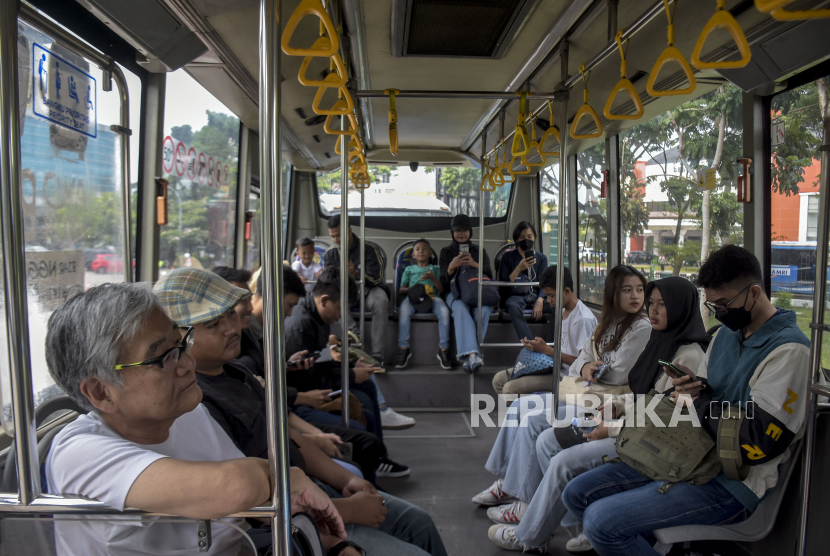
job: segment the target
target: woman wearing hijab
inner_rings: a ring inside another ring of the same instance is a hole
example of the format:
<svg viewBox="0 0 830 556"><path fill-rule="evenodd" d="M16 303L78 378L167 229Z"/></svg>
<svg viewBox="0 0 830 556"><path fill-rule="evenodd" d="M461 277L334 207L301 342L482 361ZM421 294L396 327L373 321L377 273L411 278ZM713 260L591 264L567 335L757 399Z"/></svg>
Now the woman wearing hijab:
<svg viewBox="0 0 830 556"><path fill-rule="evenodd" d="M493 277L488 256L485 249L481 259L478 246L471 242L473 228L469 217L464 214L457 214L451 222L452 244L441 249L439 263L444 292L448 292L446 301L451 310L454 324L458 358L467 372L474 372L483 365L477 334L478 310L474 311L460 299L455 299L451 292L451 282L455 273L465 266L478 270L480 260L483 265L483 274L489 278ZM481 337L484 338L493 308L486 306L481 308L481 318L482 326Z"/></svg>
<svg viewBox="0 0 830 556"><path fill-rule="evenodd" d="M616 457L615 442L624 421L625 413L633 406L635 394L645 394L653 389L666 393L672 383L657 360L671 361L695 370L699 368L710 340L701 317L698 290L687 280L676 276L649 283L646 292L648 316L653 328L650 338L628 375L628 384L634 394L613 396L610 401L597 410L597 426L591 433L581 436L570 427L553 427L541 433L537 439L536 451L540 466L546 472L530 503L518 501L511 504L488 509L488 516L498 524L490 528L489 537L496 544L504 549L519 550L536 549L546 547L553 532L568 512L561 499L562 491L571 479L602 464L603 456ZM579 526L579 534L568 542L566 548L572 552L590 551L592 547Z"/></svg>
<svg viewBox="0 0 830 556"><path fill-rule="evenodd" d="M540 321L545 313L550 313L551 309L539 287L522 285L523 282L538 282L541 275L548 266L548 261L544 254L534 250L536 238L536 230L530 222L522 221L515 228L512 235L516 249L503 253L499 267L499 281L516 283L509 287L510 295L505 301L505 305L519 340L525 339L533 340L535 336L531 333L528 325L524 317L524 312L527 308L532 310L532 317L534 321Z"/></svg>

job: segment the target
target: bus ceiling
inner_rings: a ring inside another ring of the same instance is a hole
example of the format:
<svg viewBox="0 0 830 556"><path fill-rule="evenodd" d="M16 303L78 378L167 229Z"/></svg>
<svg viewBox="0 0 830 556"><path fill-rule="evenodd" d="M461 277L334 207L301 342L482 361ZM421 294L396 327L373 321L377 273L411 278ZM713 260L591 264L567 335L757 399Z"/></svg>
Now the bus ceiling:
<svg viewBox="0 0 830 556"><path fill-rule="evenodd" d="M600 116L603 132L598 138L569 141L570 152L576 152L730 81L748 92L767 96L785 87L787 78L830 58L830 36L823 21L778 21L756 9L751 0L727 0L724 7L736 18L751 48L751 62L741 69L695 70L697 86L689 95L654 97L645 92L650 71L666 44L666 18L662 0L611 2L603 0L521 0L493 16L475 11L453 17L418 9L419 0L374 2L369 10L363 0L329 0L327 10L342 25L340 53L348 68L352 90L396 90L485 91L513 94L520 89L551 93L561 83L563 51L568 62L566 74L573 79L582 64L605 52L590 74L592 104L600 109L619 79L620 59L614 39L617 30L635 29L626 55L627 73L645 108L641 120L608 120ZM170 71L182 67L254 131L258 129L259 34L242 30L258 29L259 7L255 0L196 1L166 0L78 0L87 9L135 47L141 63L151 72ZM356 98L357 112L369 162L402 164L479 166L482 137L489 151L503 137L499 113L504 110L507 134L516 126L519 103L504 98L401 98L396 107L400 152L394 159L389 152L388 126L389 98ZM341 160L334 150L335 136L324 134L325 118L316 117L312 109L313 91L297 80L303 57L282 56L281 115L287 156L298 170L333 170ZM676 0L674 46L688 58L716 6L716 0ZM740 58L736 44L724 30L718 30L706 40L702 60L727 60ZM669 63L655 82L657 90L687 87L683 70ZM319 34L318 18L305 17L292 36L292 44L312 44ZM583 80L570 80L569 122L582 104ZM307 66L306 74L317 80L329 72L328 58L314 58ZM428 31L434 17L458 30L448 38ZM282 1L282 20L287 22L300 0ZM830 1L798 2L802 9L826 7ZM334 104L336 88L324 94L323 105ZM540 112L545 101L529 101L529 110ZM161 3L167 10L161 20L151 16ZM52 0L32 0L48 13ZM614 108L617 113L633 109L632 101ZM159 32L159 20L169 31Z"/></svg>

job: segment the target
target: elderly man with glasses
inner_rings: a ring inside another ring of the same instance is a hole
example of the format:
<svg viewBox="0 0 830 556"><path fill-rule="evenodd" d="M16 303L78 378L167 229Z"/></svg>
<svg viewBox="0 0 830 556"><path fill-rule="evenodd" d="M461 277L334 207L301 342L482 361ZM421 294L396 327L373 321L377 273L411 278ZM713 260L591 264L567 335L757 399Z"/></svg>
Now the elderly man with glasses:
<svg viewBox="0 0 830 556"><path fill-rule="evenodd" d="M248 545L240 531L249 528L244 520L224 517L269 502L274 488L267 460L244 456L201 404L202 393L195 379L195 360L187 353L193 343L194 329L182 329L167 316L149 287L142 284L103 284L74 297L54 312L49 321L46 342L46 360L53 379L68 395L89 412L68 425L55 437L46 464L46 487L51 494L92 498L119 510L129 508L202 520L220 520L212 527L212 546L206 554L228 556L244 554ZM54 528L57 554L79 556L119 554L146 555L174 555L199 552L195 524L158 518L109 516L75 521L57 521ZM292 512L308 511L328 524L330 535L324 535L324 545L334 548L345 535L342 520L330 500L298 469L291 468ZM358 554L351 546L338 554Z"/></svg>

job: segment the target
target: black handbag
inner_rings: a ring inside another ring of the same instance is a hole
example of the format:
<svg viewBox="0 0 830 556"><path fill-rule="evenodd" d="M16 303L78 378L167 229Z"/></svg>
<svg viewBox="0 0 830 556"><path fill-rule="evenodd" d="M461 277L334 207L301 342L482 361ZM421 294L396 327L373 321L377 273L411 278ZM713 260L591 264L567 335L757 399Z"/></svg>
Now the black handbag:
<svg viewBox="0 0 830 556"><path fill-rule="evenodd" d="M291 525L291 536L292 552L291 556L325 556L325 552L322 545L315 522L305 513L299 513L292 516Z"/></svg>
<svg viewBox="0 0 830 556"><path fill-rule="evenodd" d="M451 284L451 291L455 299L459 299L470 307L478 307L478 270L470 266L463 266L454 274ZM494 306L499 303L500 297L496 286L488 285L485 284L482 289L482 306ZM482 275L482 281L490 281L489 277Z"/></svg>

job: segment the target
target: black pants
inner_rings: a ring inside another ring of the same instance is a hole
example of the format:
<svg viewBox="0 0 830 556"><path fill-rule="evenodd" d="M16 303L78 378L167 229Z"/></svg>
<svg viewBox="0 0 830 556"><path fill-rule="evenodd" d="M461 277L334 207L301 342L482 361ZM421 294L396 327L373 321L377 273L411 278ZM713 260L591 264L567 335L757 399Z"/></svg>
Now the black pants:
<svg viewBox="0 0 830 556"><path fill-rule="evenodd" d="M318 423L311 423L324 432L336 434L345 442L350 442L353 446L353 461L362 471L366 480L375 483L375 472L379 464L379 460L381 453L381 441L377 436L369 432L357 430L340 426Z"/></svg>

